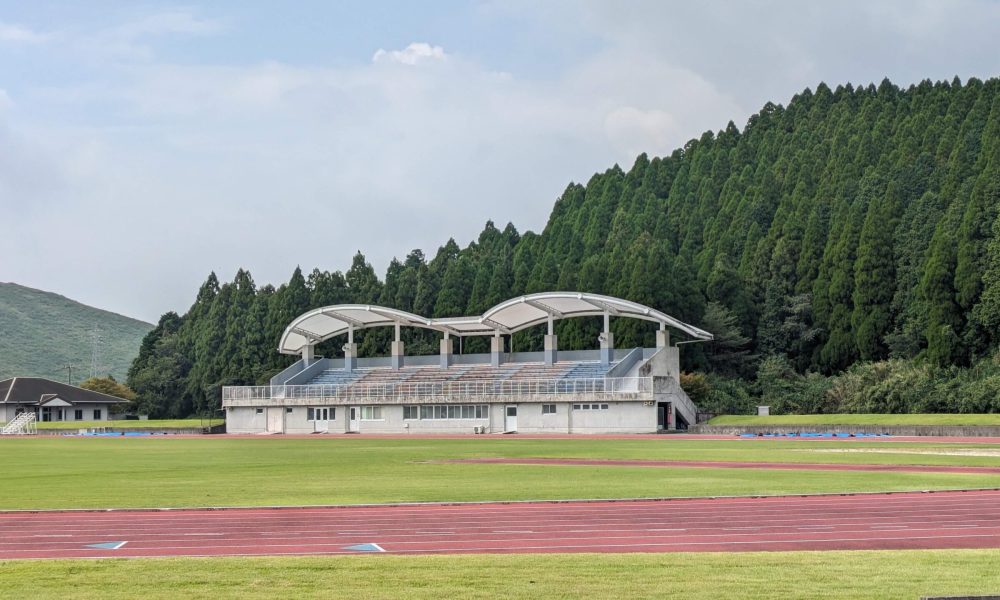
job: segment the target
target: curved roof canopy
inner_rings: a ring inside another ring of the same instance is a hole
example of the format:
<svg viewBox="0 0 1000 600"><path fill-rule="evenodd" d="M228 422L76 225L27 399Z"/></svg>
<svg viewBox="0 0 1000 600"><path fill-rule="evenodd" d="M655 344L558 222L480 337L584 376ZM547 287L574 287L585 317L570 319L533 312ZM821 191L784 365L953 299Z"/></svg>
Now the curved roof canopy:
<svg viewBox="0 0 1000 600"><path fill-rule="evenodd" d="M279 345L279 352L289 354L297 354L305 348L346 333L351 329L398 325L426 328L458 336L508 334L553 320L575 317L609 315L657 322L663 327L675 328L697 339L712 340L712 334L676 319L648 306L613 297L579 292L544 292L511 299L489 309L482 316L430 319L395 309L371 305L338 305L319 308L300 315L286 328Z"/></svg>

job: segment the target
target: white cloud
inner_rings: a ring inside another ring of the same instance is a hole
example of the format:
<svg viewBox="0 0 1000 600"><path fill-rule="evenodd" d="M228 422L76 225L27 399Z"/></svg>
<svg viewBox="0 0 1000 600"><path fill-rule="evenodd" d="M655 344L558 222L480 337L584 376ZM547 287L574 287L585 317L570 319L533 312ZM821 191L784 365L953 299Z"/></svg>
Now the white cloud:
<svg viewBox="0 0 1000 600"><path fill-rule="evenodd" d="M380 48L373 54L372 61L375 63L396 63L406 65L416 65L422 62L429 61L439 61L447 59L447 55L441 46L433 46L427 43L419 42L415 42L410 44L402 50L393 50L389 51Z"/></svg>
<svg viewBox="0 0 1000 600"><path fill-rule="evenodd" d="M966 12L941 24L948 36L928 34L923 4L906 23L880 24L885 15L907 11L896 3L876 14L859 5L731 5L650 2L502 5L496 11L518 11L548 36L592 36L599 40L543 75L502 64L507 73L475 60L472 50L421 43L375 52L370 63L165 64L156 58L156 35L211 35L222 25L174 10L91 35L86 60L96 73L41 91L7 87L17 99L17 110L1 111L0 132L0 161L0 207L18 223L0 242L0 278L51 289L108 308L152 320L165 310L185 310L209 269L228 279L239 266L250 268L259 283L284 281L295 266L346 269L355 250L361 249L381 272L390 259L418 246L431 254L451 235L463 243L473 239L487 219L537 230L543 226L556 197L570 180L583 181L614 162L629 166L637 153L664 154L708 129L719 130L731 119L739 125L766 100L784 101L807 85L914 77L948 77L963 69L983 77L1000 71L993 39L983 33L996 9L971 1ZM71 254L47 245L38 233L74 249Z"/></svg>
<svg viewBox="0 0 1000 600"><path fill-rule="evenodd" d="M0 42L31 44L39 44L47 41L52 38L52 34L43 33L35 31L25 26L0 22Z"/></svg>

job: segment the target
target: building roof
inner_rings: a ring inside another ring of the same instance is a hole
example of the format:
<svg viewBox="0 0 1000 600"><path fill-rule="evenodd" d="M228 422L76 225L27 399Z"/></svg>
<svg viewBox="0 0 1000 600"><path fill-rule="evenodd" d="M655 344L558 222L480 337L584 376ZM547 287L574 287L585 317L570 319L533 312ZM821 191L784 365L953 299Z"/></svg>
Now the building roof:
<svg viewBox="0 0 1000 600"><path fill-rule="evenodd" d="M550 317L554 320L567 318L608 314L612 316L633 318L656 322L662 326L677 329L696 339L712 340L712 334L645 305L614 297L580 292L545 292L518 297L496 305L480 316L431 319L396 309L371 305L333 305L312 310L294 319L284 331L279 344L279 353L296 354L305 348L355 329L396 325L421 327L459 336L505 334L516 332L546 322Z"/></svg>
<svg viewBox="0 0 1000 600"><path fill-rule="evenodd" d="M26 377L17 377L0 381L0 403L13 404L38 404L57 396L62 399L73 404L84 403L99 403L103 404L124 403L129 401L117 397L42 378Z"/></svg>

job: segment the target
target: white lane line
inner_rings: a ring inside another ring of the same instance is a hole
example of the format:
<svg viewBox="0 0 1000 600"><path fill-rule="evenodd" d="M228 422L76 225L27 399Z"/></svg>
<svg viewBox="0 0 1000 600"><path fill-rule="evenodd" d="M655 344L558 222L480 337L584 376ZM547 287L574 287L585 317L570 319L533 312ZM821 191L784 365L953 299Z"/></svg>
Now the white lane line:
<svg viewBox="0 0 1000 600"><path fill-rule="evenodd" d="M532 534L536 532L532 530L494 530L493 533L508 534Z"/></svg>
<svg viewBox="0 0 1000 600"><path fill-rule="evenodd" d="M378 544L374 543L369 544L375 548L376 548L378 552L386 552L386 550Z"/></svg>

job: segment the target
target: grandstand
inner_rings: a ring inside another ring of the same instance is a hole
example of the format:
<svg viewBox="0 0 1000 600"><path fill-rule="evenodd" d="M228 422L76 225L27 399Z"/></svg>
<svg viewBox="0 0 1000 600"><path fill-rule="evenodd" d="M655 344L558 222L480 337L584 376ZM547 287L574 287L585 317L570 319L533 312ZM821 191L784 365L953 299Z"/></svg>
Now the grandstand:
<svg viewBox="0 0 1000 600"><path fill-rule="evenodd" d="M711 340L711 334L644 305L602 295L568 292L552 292L523 296L499 304L478 317L431 319L389 308L369 305L336 305L312 310L292 320L281 338L278 351L302 357L263 386L226 386L222 392L229 433L540 433L642 433L685 428L695 422L697 409L679 386L679 348L671 343L671 329L696 341ZM580 316L604 316L604 327L595 350L559 351L553 321ZM656 348L615 349L610 318L634 318L659 323ZM389 357L359 357L353 332L360 329L394 326L395 336ZM399 329L407 325L441 332L439 355L406 357ZM548 327L542 352L507 352L504 336L545 323ZM452 337L490 336L491 353L454 354ZM347 335L343 358L317 358L314 346L335 337Z"/></svg>

